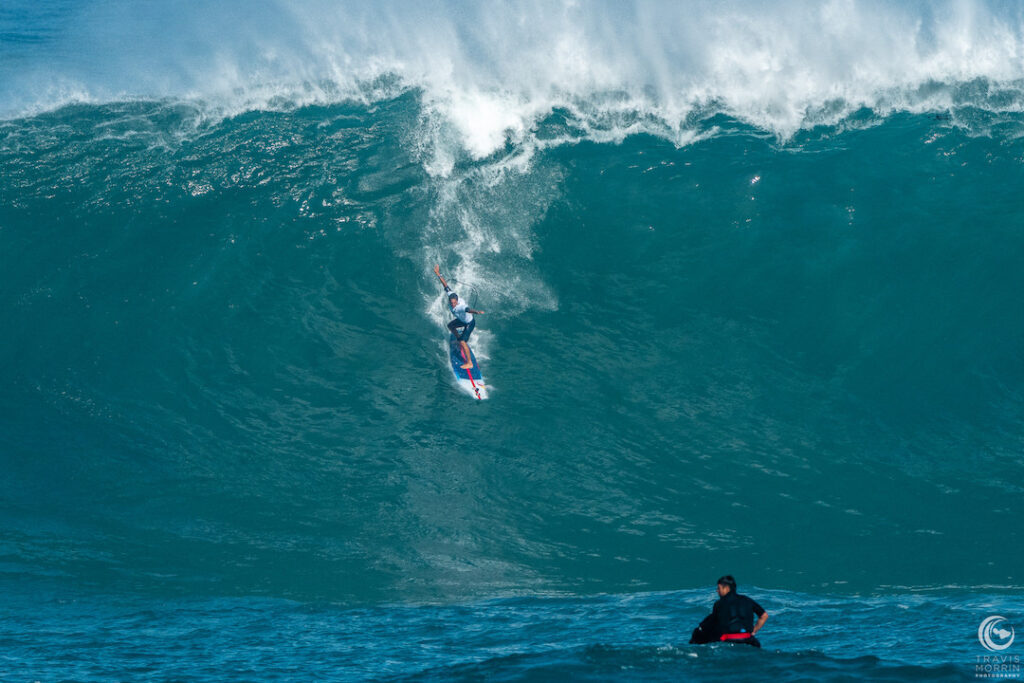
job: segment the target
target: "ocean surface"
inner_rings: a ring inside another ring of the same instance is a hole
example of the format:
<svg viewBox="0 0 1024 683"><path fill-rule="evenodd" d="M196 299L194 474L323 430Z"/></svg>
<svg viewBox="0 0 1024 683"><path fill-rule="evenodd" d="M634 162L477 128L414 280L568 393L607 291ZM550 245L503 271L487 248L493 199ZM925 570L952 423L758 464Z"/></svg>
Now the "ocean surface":
<svg viewBox="0 0 1024 683"><path fill-rule="evenodd" d="M0 681L951 680L1021 676L1024 631L1002 651L983 647L978 628L989 615L1024 630L1024 9L1018 2L516 2L502 4L6 0L0 21ZM686 645L691 630L712 606L714 579L728 573L770 612L762 648ZM434 263L480 314L473 341L491 396L479 403L456 388L448 362L444 309Z"/></svg>

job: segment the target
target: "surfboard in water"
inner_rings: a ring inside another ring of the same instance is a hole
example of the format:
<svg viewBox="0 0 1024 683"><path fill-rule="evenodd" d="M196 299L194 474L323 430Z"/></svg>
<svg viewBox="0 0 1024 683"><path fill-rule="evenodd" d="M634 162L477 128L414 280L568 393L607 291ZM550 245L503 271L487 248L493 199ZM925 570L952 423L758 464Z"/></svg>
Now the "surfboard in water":
<svg viewBox="0 0 1024 683"><path fill-rule="evenodd" d="M469 351L470 359L465 359L463 347L452 333L449 338L450 361L457 384L477 400L483 400L487 398L486 386L481 371L471 347ZM470 360L473 362L472 368L463 369L461 366Z"/></svg>

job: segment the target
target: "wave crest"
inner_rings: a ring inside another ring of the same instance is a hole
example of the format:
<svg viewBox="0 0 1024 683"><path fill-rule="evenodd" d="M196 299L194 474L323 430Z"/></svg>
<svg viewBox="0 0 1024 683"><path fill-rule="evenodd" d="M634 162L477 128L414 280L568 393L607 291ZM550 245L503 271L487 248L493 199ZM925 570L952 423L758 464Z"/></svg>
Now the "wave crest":
<svg viewBox="0 0 1024 683"><path fill-rule="evenodd" d="M421 91L426 111L441 118L456 132L462 150L477 160L528 136L552 111L565 110L581 133L614 139L635 132L651 132L684 144L693 137L693 118L721 112L784 139L803 128L833 123L864 107L880 113L938 111L964 105L999 111L1024 111L1024 33L1021 9L1012 3L955 0L899 6L874 1L701 3L676 6L645 2L518 2L498 7L402 2L383 8L351 2L312 2L297 6L266 0L255 4L201 3L185 16L173 8L119 1L82 9L46 28L45 40L20 42L1 49L0 88L7 117L36 113L72 102L100 102L136 98L193 100L221 117L256 109L278 109L351 100L373 102L410 88Z"/></svg>

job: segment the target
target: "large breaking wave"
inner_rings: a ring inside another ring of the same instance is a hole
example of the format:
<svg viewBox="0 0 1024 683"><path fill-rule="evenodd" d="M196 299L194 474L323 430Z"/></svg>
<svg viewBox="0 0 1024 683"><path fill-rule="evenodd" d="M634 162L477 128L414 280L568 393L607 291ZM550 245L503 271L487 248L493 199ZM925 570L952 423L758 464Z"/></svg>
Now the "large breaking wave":
<svg viewBox="0 0 1024 683"><path fill-rule="evenodd" d="M462 151L477 159L530 136L538 123L554 111L565 112L569 138L617 139L644 130L685 144L699 129L698 122L720 112L784 138L803 128L837 122L864 107L882 115L895 111L940 111L970 106L993 111L1020 111L1024 96L1024 27L1020 3L967 1L890 3L877 1L656 3L652 2L519 2L496 5L431 2L365 3L351 2L157 3L117 2L50 6L18 1L0 17L6 27L0 81L4 116L19 116L75 102L106 102L128 98L184 100L200 104L206 115L217 117L246 111L389 97L404 88L421 89L432 135L452 134ZM433 171L450 171L451 155L437 151Z"/></svg>

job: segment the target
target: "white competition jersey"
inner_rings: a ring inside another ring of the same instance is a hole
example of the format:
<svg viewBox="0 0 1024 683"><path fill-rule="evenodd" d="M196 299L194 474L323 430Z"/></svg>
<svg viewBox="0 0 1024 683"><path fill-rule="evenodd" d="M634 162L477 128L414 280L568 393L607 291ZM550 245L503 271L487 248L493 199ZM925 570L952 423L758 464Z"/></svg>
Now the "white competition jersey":
<svg viewBox="0 0 1024 683"><path fill-rule="evenodd" d="M473 314L468 312L468 305L460 298L455 306L450 306L452 312L458 320L467 324L473 321Z"/></svg>

